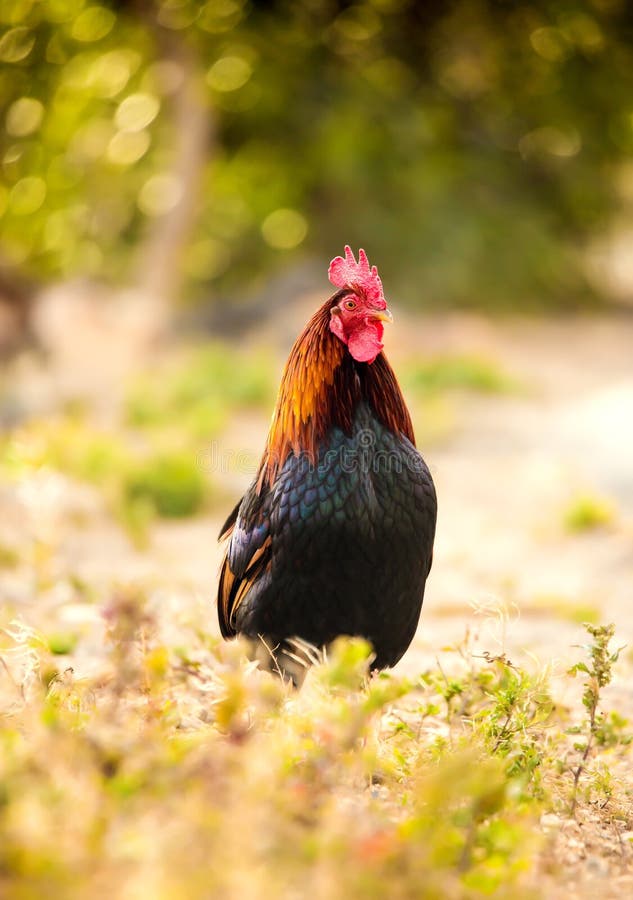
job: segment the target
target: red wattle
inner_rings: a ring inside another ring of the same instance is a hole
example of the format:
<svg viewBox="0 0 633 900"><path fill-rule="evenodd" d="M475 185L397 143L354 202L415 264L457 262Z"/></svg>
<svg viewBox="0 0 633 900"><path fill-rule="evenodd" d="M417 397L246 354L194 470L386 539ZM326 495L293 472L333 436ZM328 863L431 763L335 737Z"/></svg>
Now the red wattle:
<svg viewBox="0 0 633 900"><path fill-rule="evenodd" d="M366 319L350 332L346 333L342 322L338 316L332 316L330 323L330 328L333 333L346 344L351 355L358 362L372 363L383 349L382 339L384 328L380 321L373 319Z"/></svg>

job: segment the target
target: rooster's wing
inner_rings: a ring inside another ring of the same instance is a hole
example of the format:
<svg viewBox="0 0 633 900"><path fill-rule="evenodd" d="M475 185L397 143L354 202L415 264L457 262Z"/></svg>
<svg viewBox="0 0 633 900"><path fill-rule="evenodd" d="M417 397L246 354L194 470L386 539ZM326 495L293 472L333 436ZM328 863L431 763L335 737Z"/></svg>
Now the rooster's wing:
<svg viewBox="0 0 633 900"><path fill-rule="evenodd" d="M220 539L228 539L228 544L221 568L218 597L218 610L221 633L224 638L236 636L235 615L240 604L256 581L271 568L272 546L270 531L270 492L265 487L260 495L254 483L229 516L220 533Z"/></svg>

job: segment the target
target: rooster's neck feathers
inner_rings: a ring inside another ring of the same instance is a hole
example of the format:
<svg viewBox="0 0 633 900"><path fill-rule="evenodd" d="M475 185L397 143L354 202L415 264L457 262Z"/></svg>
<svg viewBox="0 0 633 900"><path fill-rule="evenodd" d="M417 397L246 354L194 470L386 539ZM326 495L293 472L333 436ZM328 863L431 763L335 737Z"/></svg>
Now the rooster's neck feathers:
<svg viewBox="0 0 633 900"><path fill-rule="evenodd" d="M383 424L393 433L404 436L414 443L412 423L393 370L382 353L370 364L355 362L344 344L330 330L330 310L346 291L341 291L334 295L317 311L293 346L284 371L267 441L260 467L257 488L259 494L264 485L272 486L279 472L290 454L306 453L313 464L317 458L319 445L333 425L348 433L351 429L355 410L359 402L367 400Z"/></svg>

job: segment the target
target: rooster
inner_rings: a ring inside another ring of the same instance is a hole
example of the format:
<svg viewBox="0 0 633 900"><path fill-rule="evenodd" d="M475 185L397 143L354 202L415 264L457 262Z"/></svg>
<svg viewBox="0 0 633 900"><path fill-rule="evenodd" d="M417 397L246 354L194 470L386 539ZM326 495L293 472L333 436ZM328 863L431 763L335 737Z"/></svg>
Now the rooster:
<svg viewBox="0 0 633 900"><path fill-rule="evenodd" d="M229 516L219 537L227 542L218 589L218 620L224 639L241 634L263 643L278 663L295 639L322 648L341 635L362 636L373 645L373 669L392 667L403 655L415 635L432 558L437 506L432 476L416 447L410 416L394 373L383 353L383 325L392 321L376 266L371 267L362 248L357 261L348 245L344 256L331 261L328 276L337 291L317 310L294 345L285 367L265 449L254 482Z"/></svg>

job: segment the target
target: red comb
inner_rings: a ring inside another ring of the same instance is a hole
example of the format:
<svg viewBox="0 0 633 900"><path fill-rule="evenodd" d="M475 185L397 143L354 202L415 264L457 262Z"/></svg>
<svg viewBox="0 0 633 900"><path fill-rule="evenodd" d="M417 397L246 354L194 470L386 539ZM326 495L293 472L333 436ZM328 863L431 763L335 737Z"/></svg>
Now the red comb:
<svg viewBox="0 0 633 900"><path fill-rule="evenodd" d="M345 258L338 256L331 261L328 272L328 278L335 287L342 288L348 288L363 294L369 304L375 309L386 309L386 303L383 292L382 283L375 265L370 268L366 254L363 249L359 249L359 259L357 263L350 246L345 245Z"/></svg>

